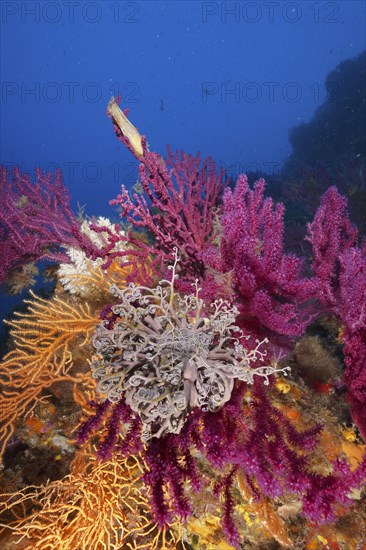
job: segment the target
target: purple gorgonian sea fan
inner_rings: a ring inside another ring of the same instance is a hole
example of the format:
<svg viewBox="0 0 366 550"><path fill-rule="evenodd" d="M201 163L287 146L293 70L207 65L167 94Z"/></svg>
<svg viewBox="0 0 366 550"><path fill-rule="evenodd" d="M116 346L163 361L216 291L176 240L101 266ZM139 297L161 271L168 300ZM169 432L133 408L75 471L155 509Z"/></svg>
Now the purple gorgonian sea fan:
<svg viewBox="0 0 366 550"><path fill-rule="evenodd" d="M316 278L307 278L303 276L304 261L293 254L285 252L283 240L284 230L284 204L275 204L271 197L264 197L265 183L263 179L257 180L252 190L244 173L238 177L234 190L226 189L223 198L222 214L220 220L222 231L220 246L211 248L203 253L206 263L224 272L230 272L232 287L239 310L238 323L247 334L254 334L261 339L267 336L272 343L282 347L291 347L295 339L301 336L310 322L314 319L317 313L312 302L316 294Z"/></svg>
<svg viewBox="0 0 366 550"><path fill-rule="evenodd" d="M202 160L199 154L194 157L183 152L173 153L168 147L168 156L164 159L158 154L149 150L146 140L129 121L119 107L113 97L108 106L107 113L112 120L117 137L126 145L140 163L138 168L140 180L131 193L122 185L121 193L109 203L119 206L121 216L130 226L130 230L124 241L129 245L125 251L117 251L113 242L115 235L110 234L110 246L99 253L105 260L105 265L118 258L123 266L133 266L126 282L139 281L149 285L159 280L164 274L165 265L170 262L172 252L175 246L179 251L181 276L177 284L182 289L190 290L190 285L197 277L201 283L206 277L204 263L201 258L202 252L211 246L217 237L219 204L225 186L223 170L216 171L213 161L209 158ZM143 271L143 264L148 262L149 270ZM141 229L143 234L145 238L141 238Z"/></svg>
<svg viewBox="0 0 366 550"><path fill-rule="evenodd" d="M2 259L0 267L0 283L5 283L10 272L27 264L40 260L45 260L57 263L70 261L63 247L67 245L83 249L90 258L95 254L96 248L88 237L81 232L79 223L71 209L69 194L63 182L61 172L57 171L54 177L49 173L44 173L40 170L36 169L34 182L28 173L22 174L19 168L14 168L11 173L2 165L0 171L0 255Z"/></svg>
<svg viewBox="0 0 366 550"><path fill-rule="evenodd" d="M262 346L268 341L257 341L250 351L244 346L245 338L242 332L235 324L238 309L220 298L207 306L199 296L200 289L196 280L194 294L180 295L173 286L177 277L178 252L176 248L171 280L161 280L155 289L132 284L121 291L115 284L110 290L119 302L111 308L114 315L113 323L106 319L98 326L93 341L97 356L92 365L93 376L98 379L97 392L104 394L114 404L124 399L134 413L139 416L143 427L143 440L159 437L166 433L180 433L187 416L196 406L204 412L217 412L231 397L235 379L252 384L254 375L261 376L269 383L268 376L276 372L286 373L287 369L277 369L271 366L252 367L252 363L263 362L266 353Z"/></svg>
<svg viewBox="0 0 366 550"><path fill-rule="evenodd" d="M347 199L339 193L335 187L330 187L323 196L319 207L312 223L308 225L308 234L307 239L312 243L313 257L312 268L317 276L317 294L319 301L327 311L335 315L342 324L342 334L344 359L346 367L344 374L347 389L346 395L353 421L366 442L366 240L358 247L358 230L350 221L347 208Z"/></svg>

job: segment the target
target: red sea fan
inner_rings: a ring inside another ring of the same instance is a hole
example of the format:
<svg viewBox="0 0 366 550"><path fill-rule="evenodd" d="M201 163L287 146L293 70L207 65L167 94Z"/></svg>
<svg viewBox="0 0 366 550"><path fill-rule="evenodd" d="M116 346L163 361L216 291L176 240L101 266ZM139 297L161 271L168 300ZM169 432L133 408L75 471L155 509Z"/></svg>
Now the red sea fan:
<svg viewBox="0 0 366 550"><path fill-rule="evenodd" d="M61 250L60 245L73 245L82 248L91 256L95 248L87 237L80 232L79 225L70 207L68 192L62 181L61 171L57 171L53 178L50 173L46 174L37 169L34 183L29 174L22 174L17 167L10 174L5 167L0 167L0 201L1 205L0 216L0 254L2 261L0 268L0 283L6 281L8 274L13 270L31 262L39 260L47 260L59 262L68 262L70 258Z"/></svg>
<svg viewBox="0 0 366 550"><path fill-rule="evenodd" d="M108 114L112 118L117 136L129 149L140 162L139 173L141 184L141 193L131 193L123 186L120 194L110 204L120 206L120 216L136 228L142 228L152 237L148 247L130 231L129 237L130 251L118 255L126 259L126 255L139 257L148 255L160 258L162 262L170 261L173 248L179 250L181 268L189 284L197 278L201 280L204 276L205 268L202 255L212 244L216 236L214 225L218 204L225 187L223 170L216 172L213 161L209 158L202 161L199 154L194 157L183 152L172 152L168 147L168 156L164 160L159 154L149 151L145 137L140 135L120 110L117 103L112 99L108 108ZM106 251L106 261L110 260L110 253Z"/></svg>
<svg viewBox="0 0 366 550"><path fill-rule="evenodd" d="M144 156L139 168L139 173L144 194L133 193L132 197L123 185L121 193L111 204L120 206L120 215L136 227L142 227L154 237L153 253L163 253L165 259L171 258L171 252L175 246L180 253L184 270L194 276L202 276L204 267L198 255L210 245L213 232L213 213L224 187L222 180L223 176L221 172L217 175L213 168L213 162L208 159L201 162L200 156L193 157L185 153L173 153L168 148L168 157L165 162L158 154L149 152L142 137Z"/></svg>
<svg viewBox="0 0 366 550"><path fill-rule="evenodd" d="M317 292L320 302L327 308L336 308L340 298L339 278L340 264L340 255L345 251L356 245L358 234L357 228L350 223L347 207L347 199L338 192L336 187L330 187L322 197L320 205L312 223L308 225L308 233L307 240L312 244L313 257L312 268L317 278Z"/></svg>
<svg viewBox="0 0 366 550"><path fill-rule="evenodd" d="M335 187L331 187L322 197L321 204L312 223L308 227L308 239L313 246L314 258L312 266L318 281L317 287L318 299L330 312L337 316L343 327L344 354L346 367L345 374L345 379L347 386L346 398L349 403L352 417L362 436L366 441L366 280L366 243L360 248L356 247L358 234L357 228L351 224L347 211L347 199L339 194Z"/></svg>
<svg viewBox="0 0 366 550"><path fill-rule="evenodd" d="M350 405L351 415L366 442L366 242L363 249L353 248L343 253L340 258L340 283L342 300L338 309L338 314L343 324L343 331L344 351L346 368L345 373L345 379L347 386L346 398Z"/></svg>
<svg viewBox="0 0 366 550"><path fill-rule="evenodd" d="M304 278L302 274L303 261L294 255L284 252L283 237L284 225L283 221L284 209L282 204L275 205L271 198L264 198L265 181L261 179L255 183L253 191L249 186L246 176L241 174L238 179L234 190L227 189L224 195L221 222L223 229L221 249L206 254L206 259L212 267L220 267L222 271L232 271L232 282L240 314L238 322L246 333L253 334L260 338L269 337L272 342L282 345L302 335L307 325L314 318L309 302L315 290L315 279Z"/></svg>

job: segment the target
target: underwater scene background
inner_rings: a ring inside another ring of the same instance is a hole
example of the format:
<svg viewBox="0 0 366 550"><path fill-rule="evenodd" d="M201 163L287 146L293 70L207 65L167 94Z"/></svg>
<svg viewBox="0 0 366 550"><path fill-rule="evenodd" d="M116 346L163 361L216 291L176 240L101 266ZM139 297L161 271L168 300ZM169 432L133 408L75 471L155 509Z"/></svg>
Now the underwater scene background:
<svg viewBox="0 0 366 550"><path fill-rule="evenodd" d="M1 2L0 283L1 314L0 413L0 547L6 549L280 549L366 549L366 142L366 84L365 3L360 1L321 2L111 1L5 1Z"/></svg>

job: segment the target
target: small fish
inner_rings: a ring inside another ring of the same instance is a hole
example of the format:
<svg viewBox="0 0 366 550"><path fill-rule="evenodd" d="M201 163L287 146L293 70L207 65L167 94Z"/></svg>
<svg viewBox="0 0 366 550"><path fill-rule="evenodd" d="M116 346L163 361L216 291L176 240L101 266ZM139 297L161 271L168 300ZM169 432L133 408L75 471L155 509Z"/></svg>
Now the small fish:
<svg viewBox="0 0 366 550"><path fill-rule="evenodd" d="M141 182L138 180L132 188L135 193L140 194L142 195L144 192Z"/></svg>

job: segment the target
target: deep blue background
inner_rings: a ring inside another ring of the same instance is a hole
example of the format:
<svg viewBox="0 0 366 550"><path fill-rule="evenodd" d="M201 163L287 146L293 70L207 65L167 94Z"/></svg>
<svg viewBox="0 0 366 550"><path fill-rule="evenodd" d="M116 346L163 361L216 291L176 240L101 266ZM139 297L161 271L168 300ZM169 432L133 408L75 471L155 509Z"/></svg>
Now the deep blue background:
<svg viewBox="0 0 366 550"><path fill-rule="evenodd" d="M96 2L70 1L17 2L2 0L1 4L1 162L9 165L15 163L30 171L37 165L45 169L58 165L63 169L65 181L71 192L73 206L86 204L87 214L113 214L107 200L117 195L121 183L131 186L136 182L136 162L116 139L105 111L110 96L121 94L124 99L122 106L130 108L130 119L148 139L151 149L164 154L166 144L195 154L199 150L227 168L230 173L257 168L267 171L279 168L289 155L288 130L302 121L308 121L324 99L324 81L327 74L342 60L355 56L365 48L365 3L361 1L316 2L312 1L291 2L109 1Z"/></svg>

